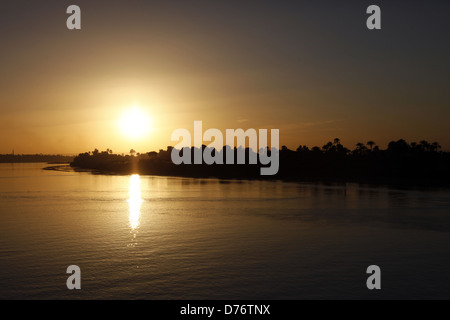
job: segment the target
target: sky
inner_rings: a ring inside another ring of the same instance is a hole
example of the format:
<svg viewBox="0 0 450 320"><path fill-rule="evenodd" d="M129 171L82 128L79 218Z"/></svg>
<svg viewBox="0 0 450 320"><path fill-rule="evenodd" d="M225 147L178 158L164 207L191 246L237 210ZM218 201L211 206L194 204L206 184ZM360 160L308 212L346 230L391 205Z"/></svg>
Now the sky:
<svg viewBox="0 0 450 320"><path fill-rule="evenodd" d="M345 146L352 148L357 143L372 140L384 149L390 140L405 139L410 142L423 140L438 141L445 150L450 150L450 89L449 1L336 1L262 0L106 1L63 0L41 1L16 0L0 2L0 153L48 153L75 154L96 148L121 153L134 149L139 152L158 150L177 143L170 140L174 129L185 128L193 132L194 121L203 120L203 128L234 129L280 129L280 144L295 150L299 145L321 146L338 137ZM148 131L139 137L129 137L120 130L120 121L128 109L138 106L152 120ZM66 7L75 3L81 8L82 30L66 29ZM381 7L381 30L368 30L366 9L372 3Z"/></svg>

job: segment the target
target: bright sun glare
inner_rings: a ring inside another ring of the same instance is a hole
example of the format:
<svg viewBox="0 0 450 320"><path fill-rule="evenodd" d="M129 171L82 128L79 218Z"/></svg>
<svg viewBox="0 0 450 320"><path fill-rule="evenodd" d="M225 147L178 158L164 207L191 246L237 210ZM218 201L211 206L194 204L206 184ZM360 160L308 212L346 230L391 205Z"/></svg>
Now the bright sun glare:
<svg viewBox="0 0 450 320"><path fill-rule="evenodd" d="M122 132L124 134L129 138L133 138L134 139L143 137L149 133L151 124L151 120L145 112L136 106L124 112L120 120L119 121L119 125Z"/></svg>

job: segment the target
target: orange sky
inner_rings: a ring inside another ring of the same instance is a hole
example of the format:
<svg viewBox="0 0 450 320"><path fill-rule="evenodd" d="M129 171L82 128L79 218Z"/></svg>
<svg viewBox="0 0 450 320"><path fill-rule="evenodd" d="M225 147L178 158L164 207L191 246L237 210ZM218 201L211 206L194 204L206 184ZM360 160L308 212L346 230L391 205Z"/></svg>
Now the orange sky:
<svg viewBox="0 0 450 320"><path fill-rule="evenodd" d="M450 137L447 123L450 115L449 93L450 49L447 39L449 21L436 4L426 7L412 4L406 11L411 19L422 19L420 26L403 19L405 9L394 5L384 7L383 30L369 31L365 26L365 7L356 3L339 6L322 0L324 5L279 4L267 1L214 3L205 1L175 2L170 5L163 1L146 2L140 1L99 2L77 1L82 10L82 31L68 31L65 26L65 9L71 2L53 1L43 4L19 1L0 6L2 49L0 53L0 153L56 153L73 154L95 149L127 152L132 148L141 153L177 144L170 141L172 131L178 128L193 130L193 120L202 120L204 129L211 128L280 128L280 144L295 149L300 144L321 146L337 137L350 149L358 142L373 140L383 147L391 140L403 138L409 141L427 140L440 142L444 149L450 149ZM121 132L118 123L123 112L137 104L152 118L152 127L147 135L131 140Z"/></svg>

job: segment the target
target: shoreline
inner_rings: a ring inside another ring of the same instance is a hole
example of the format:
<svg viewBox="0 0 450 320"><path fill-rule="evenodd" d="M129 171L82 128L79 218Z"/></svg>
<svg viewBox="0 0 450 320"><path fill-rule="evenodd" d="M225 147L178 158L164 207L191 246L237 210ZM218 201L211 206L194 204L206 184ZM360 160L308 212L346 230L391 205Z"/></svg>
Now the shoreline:
<svg viewBox="0 0 450 320"><path fill-rule="evenodd" d="M438 180L418 180L394 178L373 177L373 178L351 178L321 177L286 178L276 177L271 178L239 177L231 177L208 175L182 175L158 173L148 173L130 170L126 172L121 172L86 168L74 167L69 164L44 167L42 170L65 172L71 172L90 173L94 175L127 176L135 174L142 176L153 176L179 178L204 179L213 179L225 181L269 181L276 182L299 183L339 184L343 184L353 183L361 185L368 185L374 187L387 187L395 189L419 189L423 190L438 189L450 189L450 182Z"/></svg>

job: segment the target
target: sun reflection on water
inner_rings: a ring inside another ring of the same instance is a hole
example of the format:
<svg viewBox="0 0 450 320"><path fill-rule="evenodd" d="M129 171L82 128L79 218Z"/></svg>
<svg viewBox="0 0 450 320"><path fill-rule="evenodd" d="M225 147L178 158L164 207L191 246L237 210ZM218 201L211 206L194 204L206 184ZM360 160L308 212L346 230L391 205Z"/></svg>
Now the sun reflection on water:
<svg viewBox="0 0 450 320"><path fill-rule="evenodd" d="M137 174L135 174L130 177L129 194L129 198L127 201L129 205L129 224L132 231L136 231L139 226L140 222L141 206L143 202L141 195L140 180L140 176Z"/></svg>

